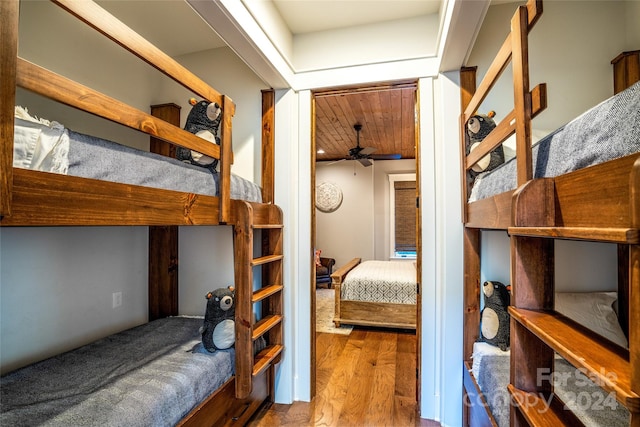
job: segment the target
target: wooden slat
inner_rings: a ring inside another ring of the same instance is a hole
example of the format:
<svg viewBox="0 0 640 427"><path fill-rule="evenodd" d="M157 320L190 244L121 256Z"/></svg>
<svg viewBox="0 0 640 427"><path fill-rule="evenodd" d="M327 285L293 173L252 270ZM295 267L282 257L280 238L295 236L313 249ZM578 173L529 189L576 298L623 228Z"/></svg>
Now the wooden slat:
<svg viewBox="0 0 640 427"><path fill-rule="evenodd" d="M274 262L279 261L283 259L283 255L266 255L261 257L253 259L251 262L251 266L256 266Z"/></svg>
<svg viewBox="0 0 640 427"><path fill-rule="evenodd" d="M18 71L17 82L19 86L54 100L145 133L168 142L192 149L217 159L221 159L220 147L190 133L153 116L108 96L18 57ZM225 111L224 117L228 117Z"/></svg>
<svg viewBox="0 0 640 427"><path fill-rule="evenodd" d="M500 76L507 66L511 58L511 41L508 37L503 43L477 89L473 97L464 111L463 116L464 124L468 121L471 116L475 113L486 97L491 89L495 84Z"/></svg>
<svg viewBox="0 0 640 427"><path fill-rule="evenodd" d="M564 409L565 405L556 395L552 396L550 405L548 399L535 393L530 393L520 390L509 384L507 387L514 401L515 410L524 416L529 425L541 427L558 427L562 426L573 427L582 427L585 425L570 410Z"/></svg>
<svg viewBox="0 0 640 427"><path fill-rule="evenodd" d="M253 331L252 339L254 340L264 335L266 332L280 324L282 322L283 316L281 315L268 315L262 319L254 326Z"/></svg>
<svg viewBox="0 0 640 427"><path fill-rule="evenodd" d="M463 113L464 120L465 124L482 103L495 83L506 67L511 57L512 49L510 36L508 36L496 55L485 76L472 97ZM526 27L526 32L530 31L541 16L543 9L542 0L529 0L526 5L527 13L528 21Z"/></svg>
<svg viewBox="0 0 640 427"><path fill-rule="evenodd" d="M11 216L2 217L1 225L20 226L131 225L218 225L218 198L216 197L136 186L16 168L14 172L13 194L15 205Z"/></svg>
<svg viewBox="0 0 640 427"><path fill-rule="evenodd" d="M19 8L19 0L2 0L0 4L0 76L0 133L0 217L11 214L13 171L14 110L15 102L16 65L17 57Z"/></svg>
<svg viewBox="0 0 640 427"><path fill-rule="evenodd" d="M640 230L627 228L604 228L600 229L596 228L578 227L509 227L508 231L510 235L555 238L590 241L594 241L625 244L636 244L640 243Z"/></svg>
<svg viewBox="0 0 640 427"><path fill-rule="evenodd" d="M253 293L252 302L255 303L263 300L283 290L283 285L269 285L271 286L264 287L258 290Z"/></svg>
<svg viewBox="0 0 640 427"><path fill-rule="evenodd" d="M210 101L223 105L222 95L181 65L98 5L94 2L69 0L52 0L52 1L107 37L188 89L202 97ZM235 105L225 108L224 114L235 115Z"/></svg>
<svg viewBox="0 0 640 427"><path fill-rule="evenodd" d="M254 377L260 374L265 371L267 367L272 364L281 353L283 349L283 345L273 345L275 346L270 346L261 351L256 357L252 374Z"/></svg>
<svg viewBox="0 0 640 427"><path fill-rule="evenodd" d="M496 127L467 157L465 166L466 170L471 169L472 166L501 144L508 138L516 132L516 126L515 121L516 115L515 110L511 110ZM532 107L532 119L547 107L546 95L546 84L540 84L534 88L530 95L531 99L535 101Z"/></svg>
<svg viewBox="0 0 640 427"><path fill-rule="evenodd" d="M510 307L509 312L512 318L524 326L574 366L584 369L587 376L608 392L613 392L617 400L631 411L640 412L640 396L631 390L629 355L628 351L618 346L609 343L596 334L557 312L532 310Z"/></svg>

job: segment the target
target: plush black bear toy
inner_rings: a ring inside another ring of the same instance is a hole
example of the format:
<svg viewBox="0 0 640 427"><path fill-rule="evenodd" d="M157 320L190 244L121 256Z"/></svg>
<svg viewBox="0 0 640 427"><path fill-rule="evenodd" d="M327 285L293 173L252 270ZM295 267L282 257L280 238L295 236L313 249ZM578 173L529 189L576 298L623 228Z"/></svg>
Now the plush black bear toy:
<svg viewBox="0 0 640 427"><path fill-rule="evenodd" d="M187 118L184 129L196 135L213 143L220 144L220 139L217 135L222 116L222 110L218 103L212 103L203 100L198 102L195 98L191 98L190 102L193 106ZM176 154L176 159L199 166L205 167L213 171L217 168L218 160L189 149L177 147Z"/></svg>
<svg viewBox="0 0 640 427"><path fill-rule="evenodd" d="M220 288L206 294L207 304L203 327L201 328L202 342L205 349L210 352L214 352L219 349L227 349L233 346L235 342L235 297L234 288L230 286L226 288Z"/></svg>
<svg viewBox="0 0 640 427"><path fill-rule="evenodd" d="M494 345L505 351L510 346L510 317L507 310L510 303L510 291L505 285L499 282L494 282L488 281L483 284L484 303L484 307L481 313L481 321L480 335L481 341Z"/></svg>
<svg viewBox="0 0 640 427"><path fill-rule="evenodd" d="M485 138L496 126L494 119L495 112L491 111L486 115L482 115L478 114L471 117L467 123L466 129L468 136L466 151L467 155L479 145ZM502 143L472 167L472 179L482 172L494 169L505 161Z"/></svg>

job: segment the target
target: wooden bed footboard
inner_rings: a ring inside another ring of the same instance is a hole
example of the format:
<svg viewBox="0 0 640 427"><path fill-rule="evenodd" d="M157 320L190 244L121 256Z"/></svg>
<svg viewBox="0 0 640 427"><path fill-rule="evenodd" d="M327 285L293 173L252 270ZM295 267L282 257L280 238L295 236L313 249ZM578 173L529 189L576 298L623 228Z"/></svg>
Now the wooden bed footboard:
<svg viewBox="0 0 640 427"><path fill-rule="evenodd" d="M351 325L380 327L410 329L415 329L417 316L415 304L400 304L373 302L342 300L341 295L342 285L348 273L361 263L361 258L354 258L346 264L338 269L331 275L332 281L332 285L335 290L335 311L334 322L337 328L343 323Z"/></svg>

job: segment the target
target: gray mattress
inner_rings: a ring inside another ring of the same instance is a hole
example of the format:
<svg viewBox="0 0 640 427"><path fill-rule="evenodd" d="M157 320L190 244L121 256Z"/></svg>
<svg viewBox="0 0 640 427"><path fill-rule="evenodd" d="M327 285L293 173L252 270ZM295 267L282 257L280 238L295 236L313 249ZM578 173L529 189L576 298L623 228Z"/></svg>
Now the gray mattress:
<svg viewBox="0 0 640 427"><path fill-rule="evenodd" d="M207 169L148 152L138 150L106 140L82 134L69 130L69 175L121 183L215 196L219 196L219 174L211 172ZM231 198L256 202L261 202L261 188L251 182L236 175L231 175Z"/></svg>
<svg viewBox="0 0 640 427"><path fill-rule="evenodd" d="M541 140L532 147L533 167L533 178L552 177L635 153L640 151L640 81L629 88L604 101ZM479 175L475 179L469 202L486 198L516 188L516 160L515 157L494 170Z"/></svg>
<svg viewBox="0 0 640 427"><path fill-rule="evenodd" d="M629 413L627 409L615 400L615 395L607 392L601 388L563 359L556 358L554 362L554 369L557 380L554 384L554 392L578 417L587 426L593 426L612 427L629 425ZM479 386L499 427L509 427L510 397L507 387L509 383L510 356L488 355L483 357L476 378Z"/></svg>
<svg viewBox="0 0 640 427"><path fill-rule="evenodd" d="M202 349L199 331L203 319L193 318L173 317L154 321L108 337L77 349L18 370L0 378L0 426L173 426L207 396L217 389L232 376L234 367L234 349L224 350L211 354Z"/></svg>
<svg viewBox="0 0 640 427"><path fill-rule="evenodd" d="M23 107L16 107L14 150L14 167L18 167L114 182L214 196L219 196L219 173L153 153L135 149L107 140L79 133L66 128L58 123L29 116L26 110L19 112ZM262 202L260 187L252 182L232 174L231 179L231 198L256 202Z"/></svg>

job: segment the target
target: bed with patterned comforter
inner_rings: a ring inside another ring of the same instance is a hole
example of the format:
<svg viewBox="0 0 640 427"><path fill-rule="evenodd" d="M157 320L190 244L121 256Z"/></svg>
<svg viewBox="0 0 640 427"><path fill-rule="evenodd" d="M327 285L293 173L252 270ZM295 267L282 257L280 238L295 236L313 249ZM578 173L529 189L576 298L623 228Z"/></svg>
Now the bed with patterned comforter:
<svg viewBox="0 0 640 427"><path fill-rule="evenodd" d="M352 261L353 268L346 272L346 276L332 274L333 283L336 287L334 323L338 326L343 323L354 325L414 329L416 325L416 304L417 276L415 262L407 261L366 261L359 264L359 258Z"/></svg>

